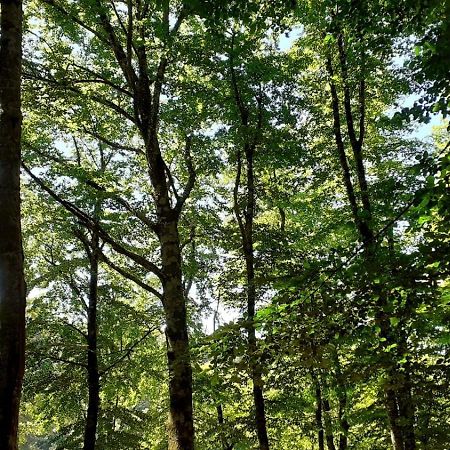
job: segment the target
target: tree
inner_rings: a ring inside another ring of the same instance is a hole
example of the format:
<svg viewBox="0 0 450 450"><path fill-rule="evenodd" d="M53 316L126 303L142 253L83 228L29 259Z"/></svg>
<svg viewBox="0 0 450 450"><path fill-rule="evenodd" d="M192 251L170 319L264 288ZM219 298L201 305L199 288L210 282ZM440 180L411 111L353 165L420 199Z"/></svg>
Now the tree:
<svg viewBox="0 0 450 450"><path fill-rule="evenodd" d="M142 256L125 249L120 243L110 240L110 244L125 253L141 267L153 274L159 279L162 290L161 296L166 315L167 353L170 375L169 379L171 402L169 432L171 449L193 449L194 435L192 413L192 384L186 316L186 308L182 276L181 248L178 226L183 207L194 186L195 174L191 157L192 136L188 135L182 138L185 145L184 153L188 176L184 189L179 193L174 182L174 176L164 158L158 134L161 126L161 97L166 83L167 71L176 53L172 47L181 26L188 15L188 9L182 5L174 5L171 9L168 3L154 7L148 2L133 5L130 1L126 10L116 9L115 3L111 7L100 1L81 3L75 9L63 2L45 1L49 11L54 15L58 24L70 34L70 29L76 22L79 33L90 41L85 50L89 52L88 45L99 45L102 49L99 55L112 70L112 74L100 74L101 84L109 88L108 94L127 102L124 108L106 96L93 93L88 95L94 102L110 109L117 119L128 121L131 135L138 136L141 154L145 156L146 166L143 173L147 173L152 187L151 200L154 207L151 219L142 219L148 231L158 238L160 248L160 266ZM52 76L48 77L41 68L38 78L65 89L69 82L74 99L86 97L76 86L80 73L89 73L89 67L79 66L78 61L71 66L74 71L62 80L62 84ZM79 213L78 218L91 230L96 227L94 218ZM150 52L150 43L153 38L160 42L158 55ZM175 25L170 25L170 14L175 14L177 18ZM153 14L153 24L146 21ZM80 14L86 14L87 20L81 19ZM103 141L109 139L102 135Z"/></svg>
<svg viewBox="0 0 450 450"><path fill-rule="evenodd" d="M0 68L0 209L2 213L0 224L0 361L0 447L13 450L17 448L17 434L19 407L24 366L25 326L25 284L23 272L23 258L20 207L20 183L21 133L21 96L20 92L22 57L22 2L6 0L1 2L0 37L0 58L2 62Z"/></svg>

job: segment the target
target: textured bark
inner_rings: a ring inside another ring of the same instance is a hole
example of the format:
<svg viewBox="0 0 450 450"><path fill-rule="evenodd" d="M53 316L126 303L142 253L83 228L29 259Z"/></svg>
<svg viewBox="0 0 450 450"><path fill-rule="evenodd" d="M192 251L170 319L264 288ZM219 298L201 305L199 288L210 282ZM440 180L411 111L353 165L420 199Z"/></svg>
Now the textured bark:
<svg viewBox="0 0 450 450"><path fill-rule="evenodd" d="M123 78L124 87L109 78L104 80L111 88L131 96L133 104L132 113L115 103L99 95L93 95L91 99L118 116L118 120L125 120L133 124L144 142L144 151L138 150L138 154L145 155L147 162L147 174L151 184L156 221L151 220L143 214L136 214L127 202L118 201L125 209L136 216L146 226L149 233L156 233L160 242L161 267L140 253L131 251L128 245L123 245L103 228L98 227L100 239L110 245L112 249L130 259L142 269L157 276L162 284L162 294L141 280L116 266L114 268L162 300L165 313L169 383L169 417L168 432L169 450L192 450L194 446L194 432L192 412L192 382L184 290L182 286L181 253L178 231L179 218L185 202L194 187L195 173L190 155L190 137L186 141L185 161L189 177L182 193L178 192L171 173L162 156L158 139L160 115L160 99L164 84L165 73L169 63L166 56L161 56L158 61L145 44L148 38L148 31L145 19L149 12L147 2L127 2L127 17L120 26L110 21L110 6L101 0L94 0L89 8L89 15L96 14L96 25L85 22L82 15L76 15L54 0L41 0L46 4L94 35L108 48ZM50 189L41 183L27 168L29 174L47 192L80 220L91 231L96 228L95 221L74 205L62 200ZM163 19L166 42L168 48L186 16L188 8L182 8L173 26L167 1ZM83 95L70 81L63 85L77 95ZM109 145L110 141L94 132L93 136ZM141 43L135 42L139 36Z"/></svg>
<svg viewBox="0 0 450 450"><path fill-rule="evenodd" d="M402 431L399 425L399 414L397 402L396 397L394 390L389 388L385 388L385 403L389 421L391 437L391 439L394 450L404 450Z"/></svg>
<svg viewBox="0 0 450 450"><path fill-rule="evenodd" d="M164 275L163 288L166 325L167 354L169 369L169 396L170 400L169 421L169 450L192 450L194 446L194 438L192 402L192 372L190 364L190 355L188 341L185 298L182 284L181 261L181 252L177 224L176 220L163 223L160 234L162 267Z"/></svg>
<svg viewBox="0 0 450 450"><path fill-rule="evenodd" d="M255 196L253 158L254 147L248 144L245 149L247 173L247 182L246 186L247 194L247 201L243 231L244 235L242 236L244 257L246 264L247 292L247 312L248 324L247 328L248 340L248 349L250 356L251 371L253 387L253 394L255 409L255 414L256 426L260 450L269 450L269 444L266 423L264 398L263 395L263 385L261 369L257 360L257 342L254 321L256 302L256 295L253 240L253 227L255 203Z"/></svg>
<svg viewBox="0 0 450 450"><path fill-rule="evenodd" d="M409 363L405 365L404 370L401 376L401 382L397 394L397 398L401 420L401 424L404 448L406 450L416 450L415 425L415 411L414 404L411 392L412 392Z"/></svg>
<svg viewBox="0 0 450 450"><path fill-rule="evenodd" d="M240 226L243 250L246 266L247 294L247 326L248 350L250 357L250 366L253 388L253 395L255 410L255 420L260 450L269 450L269 445L266 422L262 375L260 366L257 360L257 342L254 321L256 301L255 271L254 264L253 231L253 227L255 200L253 162L253 148L247 144L245 150L246 157L247 177L246 184L247 202L244 216L245 220L240 219Z"/></svg>
<svg viewBox="0 0 450 450"><path fill-rule="evenodd" d="M17 434L19 407L24 367L25 311L25 285L23 271L23 257L20 212L21 108L20 88L21 78L22 4L20 0L1 0L0 72L0 209L1 213L0 228L0 448L6 450L17 450Z"/></svg>
<svg viewBox="0 0 450 450"><path fill-rule="evenodd" d="M158 139L158 134L161 94L168 62L166 57L162 56L150 83L148 56L146 46L142 44L136 47L136 61L133 61L132 43L133 33L142 37L143 42L146 38L142 23L148 11L138 2L133 9L133 3L128 3L127 48L123 47L100 1L97 0L99 16L109 44L121 69L130 91L133 95L134 115L131 119L138 128L144 142L149 176L152 187L157 220L156 230L159 238L161 255L161 270L159 274L163 287L163 306L165 311L167 351L169 378L169 417L168 432L169 450L192 450L194 446L194 437L192 395L192 374L190 359L185 299L182 281L181 249L178 231L178 221L182 208L194 185L195 175L191 162L188 147L186 152L189 180L181 196L177 196L176 206L172 206L169 184L171 176L162 156ZM169 40L177 32L185 16L185 9L180 14L171 30L168 9L164 17L164 24Z"/></svg>
<svg viewBox="0 0 450 450"><path fill-rule="evenodd" d="M348 446L348 435L349 425L345 415L346 410L347 406L347 402L346 397L342 396L339 399L339 419L341 430L339 437L339 450L346 450Z"/></svg>
<svg viewBox="0 0 450 450"><path fill-rule="evenodd" d="M257 351L257 342L254 324L255 309L256 303L256 294L254 260L253 237L253 227L255 200L253 164L253 149L247 148L246 151L247 175L247 206L245 216L245 236L243 248L246 265L247 287L248 347L251 363L251 368L256 425L260 450L269 450L269 444L266 423L262 376L261 369L256 357Z"/></svg>
<svg viewBox="0 0 450 450"><path fill-rule="evenodd" d="M328 398L327 399L326 392L327 388L323 377L321 377L321 383L323 391L322 394L322 405L324 424L325 434L325 438L327 445L328 450L336 450L334 442L334 436L331 421L331 410Z"/></svg>
<svg viewBox="0 0 450 450"><path fill-rule="evenodd" d="M89 295L88 314L87 331L88 329L87 340L88 347L87 360L88 398L88 407L84 435L84 450L94 450L96 443L96 436L99 410L100 406L100 379L98 365L97 340L97 314L98 292L98 275L99 253L99 239L98 234L94 231L91 243L90 260L90 272Z"/></svg>

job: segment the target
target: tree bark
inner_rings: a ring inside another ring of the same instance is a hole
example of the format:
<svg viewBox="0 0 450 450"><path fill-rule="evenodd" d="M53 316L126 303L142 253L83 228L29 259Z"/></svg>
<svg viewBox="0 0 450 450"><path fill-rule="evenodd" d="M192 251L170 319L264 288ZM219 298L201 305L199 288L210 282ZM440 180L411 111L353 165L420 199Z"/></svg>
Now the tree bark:
<svg viewBox="0 0 450 450"><path fill-rule="evenodd" d="M164 50L158 61L151 53L152 62L145 42L149 35L145 20L148 10L146 2L128 2L126 30L111 22L107 2L94 0L89 9L90 14L96 13L96 26L86 23L81 16L72 13L53 0L42 0L47 4L98 38L110 51L127 87L127 93L131 95L133 105L132 112L100 96L92 96L93 100L117 114L120 120L127 120L135 126L144 143L148 177L151 184L156 223L143 216L148 231L157 234L160 243L161 267L145 257L128 249L99 227L100 238L115 250L132 260L142 268L158 277L162 284L162 296L154 289L147 285L147 290L162 299L165 314L169 384L169 417L168 432L169 450L192 450L194 446L194 436L192 398L192 383L185 298L182 283L181 249L178 231L179 218L185 202L193 188L195 181L195 175L187 144L185 160L189 174L189 180L180 196L176 190L171 173L163 158L158 140L161 96L163 90L165 73L169 62ZM168 48L188 13L188 8L180 8L176 22L171 28L171 15L166 1L163 13L163 24L166 31L166 44ZM69 202L62 202L50 189L43 187L47 192L59 201L89 229L94 229L93 220ZM117 86L115 82L108 80L108 85L123 93L123 88ZM123 45L121 32L125 33L126 48ZM72 87L72 91L80 96L80 91ZM150 67L156 69L149 75ZM146 284L141 281L138 285L142 287ZM32 179L37 179L29 172ZM141 42L137 44L137 36Z"/></svg>
<svg viewBox="0 0 450 450"><path fill-rule="evenodd" d="M24 368L25 326L25 299L26 291L23 270L23 256L20 208L21 115L21 97L20 93L22 53L21 49L22 37L22 2L18 0L1 0L0 71L0 209L2 217L0 224L0 449L17 450L17 437L19 406Z"/></svg>
<svg viewBox="0 0 450 450"><path fill-rule="evenodd" d="M350 427L347 418L347 386L344 379L341 369L338 352L336 351L335 355L336 375L337 388L337 392L339 403L338 416L340 428L339 439L339 450L346 450L348 446L348 432Z"/></svg>
<svg viewBox="0 0 450 450"><path fill-rule="evenodd" d="M194 437L192 399L192 375L188 337L185 298L182 283L181 258L181 251L178 231L177 220L162 222L160 234L162 269L164 275L163 286L163 300L166 322L167 353L169 372L169 395L170 399L169 422L169 450L194 450Z"/></svg>
<svg viewBox="0 0 450 450"><path fill-rule="evenodd" d="M96 445L96 438L98 419L100 404L100 378L98 366L97 337L97 314L98 292L98 275L99 253L99 236L94 230L91 242L90 263L89 304L88 302L87 341L88 346L87 361L88 399L88 407L84 435L84 450L94 450Z"/></svg>
<svg viewBox="0 0 450 450"><path fill-rule="evenodd" d="M405 450L416 450L415 425L415 410L412 395L412 391L410 369L410 364L407 362L403 368L404 370L400 376L400 386L398 389L397 396L399 411L401 419L402 434L403 436ZM399 347L400 351L406 352L406 340L402 335L400 338L401 343Z"/></svg>
<svg viewBox="0 0 450 450"><path fill-rule="evenodd" d="M391 438L392 443L394 450L404 450L402 431L399 425L399 413L396 396L394 390L387 387L385 387L385 403L389 421Z"/></svg>
<svg viewBox="0 0 450 450"><path fill-rule="evenodd" d="M316 405L315 417L317 429L318 437L318 444L319 450L324 450L324 431L322 417L322 397L321 388L317 378L314 374L313 376L315 393Z"/></svg>
<svg viewBox="0 0 450 450"><path fill-rule="evenodd" d="M256 426L260 450L269 450L269 445L266 422L262 375L260 365L257 359L257 342L254 321L256 302L256 295L253 238L253 228L255 201L254 172L253 165L253 153L254 149L250 145L246 145L245 153L246 155L247 177L247 202L245 214L244 233L242 237L243 243L243 249L246 266L247 290L247 319L248 349L250 357L250 367L253 386L253 394L255 409L255 416Z"/></svg>

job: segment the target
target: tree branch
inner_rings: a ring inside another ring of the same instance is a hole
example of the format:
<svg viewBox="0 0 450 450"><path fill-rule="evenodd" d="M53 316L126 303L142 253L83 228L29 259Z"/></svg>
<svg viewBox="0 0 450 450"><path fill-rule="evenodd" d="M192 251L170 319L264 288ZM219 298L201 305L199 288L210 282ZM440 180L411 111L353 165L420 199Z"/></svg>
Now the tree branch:
<svg viewBox="0 0 450 450"><path fill-rule="evenodd" d="M56 357L51 355L47 355L39 353L35 355L44 359L49 359L53 361L58 362L64 363L80 367L87 369L87 365L86 364L75 361L70 360L63 358Z"/></svg>
<svg viewBox="0 0 450 450"><path fill-rule="evenodd" d="M175 208L178 214L181 213L183 206L193 189L195 184L196 178L196 171L195 171L192 159L191 152L192 136L186 136L186 143L184 151L184 157L185 161L188 171L188 181L181 196L177 200Z"/></svg>
<svg viewBox="0 0 450 450"><path fill-rule="evenodd" d="M47 193L73 215L78 218L83 225L91 230L96 229L98 232L101 239L106 242L117 252L131 259L145 269L155 274L162 280L164 277L160 269L153 263L142 256L128 249L113 239L96 221L75 205L63 199L32 173L30 169L22 162L22 166L31 178Z"/></svg>
<svg viewBox="0 0 450 450"><path fill-rule="evenodd" d="M154 288L147 284L142 281L137 277L111 261L103 252L100 252L100 259L104 262L111 268L121 275L128 279L132 281L146 291L154 295L163 302L163 295Z"/></svg>
<svg viewBox="0 0 450 450"><path fill-rule="evenodd" d="M149 329L146 332L140 339L130 346L125 350L124 354L115 361L105 368L103 370L99 371L99 375L102 377L104 375L116 366L126 358L131 355L131 354L139 344L145 340L151 333L157 329L159 328L157 327L153 327Z"/></svg>
<svg viewBox="0 0 450 450"><path fill-rule="evenodd" d="M102 43L108 44L107 39L99 33L93 28L88 25L83 21L76 15L70 13L54 0L40 0L44 3L54 8L63 15L70 19L77 24L97 37Z"/></svg>

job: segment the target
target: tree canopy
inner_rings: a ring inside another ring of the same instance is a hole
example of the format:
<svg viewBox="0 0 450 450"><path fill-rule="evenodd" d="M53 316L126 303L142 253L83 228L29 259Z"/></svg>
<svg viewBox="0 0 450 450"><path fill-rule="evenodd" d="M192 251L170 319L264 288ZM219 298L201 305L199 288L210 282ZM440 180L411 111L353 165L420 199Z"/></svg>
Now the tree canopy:
<svg viewBox="0 0 450 450"><path fill-rule="evenodd" d="M23 123L21 139L21 189L25 278L27 283L25 372L19 419L19 438L8 449L287 450L291 449L444 450L450 446L449 398L450 292L449 186L450 150L448 115L450 95L449 2L441 0L286 1L72 0L24 0L21 73L2 69L0 75L21 89ZM8 323L3 311L19 310L0 296L0 324ZM10 228L0 226L0 243L12 241ZM9 376L20 387L20 360ZM24 330L17 315L9 329ZM1 1L1 14L8 13L10 1ZM0 189L16 179L0 177ZM0 175L6 152L0 144ZM8 28L2 21L1 40L6 40ZM5 343L1 358L12 348ZM22 255L17 233L15 249ZM6 269L0 264L0 281Z"/></svg>

